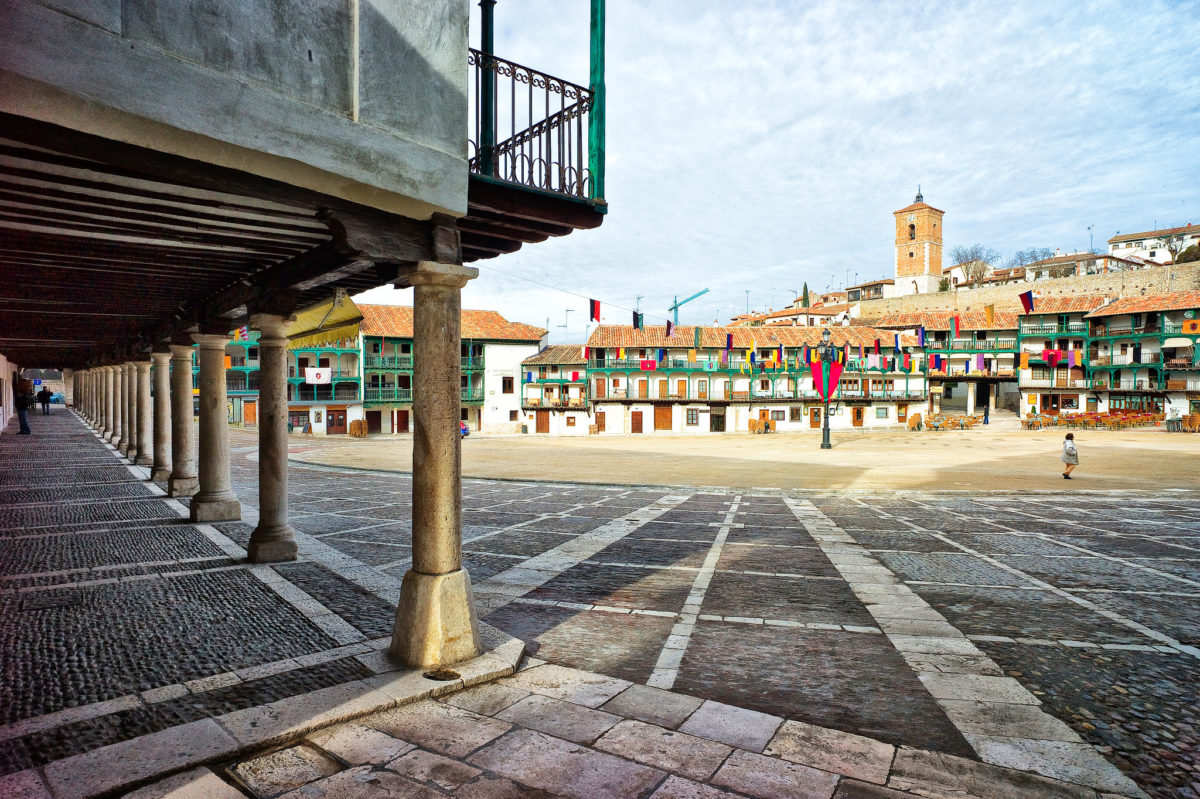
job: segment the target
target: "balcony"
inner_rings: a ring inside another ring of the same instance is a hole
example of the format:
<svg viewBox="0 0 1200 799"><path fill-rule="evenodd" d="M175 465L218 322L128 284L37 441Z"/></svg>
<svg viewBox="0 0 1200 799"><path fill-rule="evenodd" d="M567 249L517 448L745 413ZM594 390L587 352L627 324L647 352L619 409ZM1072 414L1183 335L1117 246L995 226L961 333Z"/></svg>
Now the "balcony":
<svg viewBox="0 0 1200 799"><path fill-rule="evenodd" d="M412 402L412 388L388 387L369 387L364 388L364 402L382 402L386 401L397 402Z"/></svg>
<svg viewBox="0 0 1200 799"><path fill-rule="evenodd" d="M727 387L701 391L691 386L684 393L671 392L664 395L654 391L637 392L631 393L624 390L608 390L605 397L593 396L590 401L657 402L671 401L686 402L751 402L804 400L814 401L819 399L814 389L802 389L780 386L767 389L737 390ZM915 388L871 389L865 393L860 389L840 390L837 396L844 399L889 401L922 399L926 398L926 389Z"/></svg>
<svg viewBox="0 0 1200 799"><path fill-rule="evenodd" d="M340 380L356 380L360 377L356 368L349 368L345 369L337 368L331 369L331 379L335 381ZM288 368L288 380L304 381L305 377L302 370L290 365Z"/></svg>
<svg viewBox="0 0 1200 799"><path fill-rule="evenodd" d="M522 403L523 407L534 408L563 409L583 409L588 406L588 402L587 398L563 398L559 397L545 398L530 397L524 399Z"/></svg>
<svg viewBox="0 0 1200 799"><path fill-rule="evenodd" d="M460 359L460 367L462 371L479 371L484 369L484 355L475 355L473 356L462 356Z"/></svg>
<svg viewBox="0 0 1200 799"><path fill-rule="evenodd" d="M995 338L982 340L968 339L956 339L948 342L930 342L927 351L971 351L990 352L999 351L1012 352L1017 349L1017 342L1015 338Z"/></svg>
<svg viewBox="0 0 1200 799"><path fill-rule="evenodd" d="M359 388L357 384L343 383L341 384L327 384L317 385L305 384L293 385L289 387L289 402L318 402L341 401L359 401Z"/></svg>
<svg viewBox="0 0 1200 799"><path fill-rule="evenodd" d="M259 379L257 375L249 377L244 374L238 375L231 373L226 373L226 388L227 392L257 392L259 388Z"/></svg>
<svg viewBox="0 0 1200 799"><path fill-rule="evenodd" d="M368 354L364 356L364 364L366 369L371 370L392 370L411 371L413 367L413 359L412 355L402 355L386 356L380 355Z"/></svg>
<svg viewBox="0 0 1200 799"><path fill-rule="evenodd" d="M1088 390L1092 387L1092 381L1085 378L1080 379L1058 378L1040 378L1020 377L1019 388L1065 389Z"/></svg>
<svg viewBox="0 0 1200 799"><path fill-rule="evenodd" d="M482 402L484 398L483 387L475 387L471 388L463 387L461 390L461 400L464 402Z"/></svg>

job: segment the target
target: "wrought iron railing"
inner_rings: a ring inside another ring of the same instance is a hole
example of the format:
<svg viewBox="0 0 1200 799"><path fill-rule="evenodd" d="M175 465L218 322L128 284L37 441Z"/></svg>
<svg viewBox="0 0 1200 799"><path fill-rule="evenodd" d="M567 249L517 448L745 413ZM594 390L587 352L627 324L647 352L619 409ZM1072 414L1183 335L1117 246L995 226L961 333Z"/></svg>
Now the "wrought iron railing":
<svg viewBox="0 0 1200 799"><path fill-rule="evenodd" d="M472 48L468 55L471 112L474 123L469 143L470 172L508 182L585 199L594 199L594 178L589 168L588 114L592 105L592 92L587 88Z"/></svg>

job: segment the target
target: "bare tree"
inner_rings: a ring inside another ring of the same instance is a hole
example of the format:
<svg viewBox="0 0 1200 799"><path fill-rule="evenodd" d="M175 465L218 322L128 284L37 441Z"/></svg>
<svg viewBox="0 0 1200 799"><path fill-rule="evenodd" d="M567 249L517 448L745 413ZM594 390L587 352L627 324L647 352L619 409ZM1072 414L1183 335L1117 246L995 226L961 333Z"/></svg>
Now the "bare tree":
<svg viewBox="0 0 1200 799"><path fill-rule="evenodd" d="M966 281L974 281L980 279L988 275L993 270L993 264L1000 258L1000 252L977 243L967 247L957 246L951 250L951 259L954 266L962 267Z"/></svg>
<svg viewBox="0 0 1200 799"><path fill-rule="evenodd" d="M1032 247L1027 249L1015 251L1005 262L1005 268L1010 268L1024 267L1030 264L1053 257L1054 251L1049 248L1040 248Z"/></svg>
<svg viewBox="0 0 1200 799"><path fill-rule="evenodd" d="M1180 252L1184 250L1184 237L1182 232L1175 231L1169 233L1163 237L1163 247L1170 253L1172 264L1177 263L1177 259Z"/></svg>

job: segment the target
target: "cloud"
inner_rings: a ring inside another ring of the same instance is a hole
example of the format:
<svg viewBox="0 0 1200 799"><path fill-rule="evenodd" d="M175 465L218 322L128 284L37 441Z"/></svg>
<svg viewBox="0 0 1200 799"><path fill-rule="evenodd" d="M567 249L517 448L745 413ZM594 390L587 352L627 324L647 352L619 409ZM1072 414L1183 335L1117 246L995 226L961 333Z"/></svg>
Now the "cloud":
<svg viewBox="0 0 1200 799"><path fill-rule="evenodd" d="M909 203L919 182L927 201L946 212L946 249L978 242L1005 252L1032 246L1087 248L1089 224L1099 248L1115 233L1200 220L1200 88L1200 8L1195 3L1039 2L886 3L863 0L746 3L609 0L607 12L607 218L601 228L525 247L515 254L477 263L482 275L463 292L472 307L492 307L521 322L562 324L564 308L574 308L570 334L580 340L587 299L546 289L522 277L630 308L640 293L642 307L661 324L673 297L712 290L680 310L681 323L707 323L743 312L748 288L752 307L780 306L806 281L813 290L892 273L893 211ZM588 82L588 3L556 0L504 0L495 6L497 54L577 83Z"/></svg>

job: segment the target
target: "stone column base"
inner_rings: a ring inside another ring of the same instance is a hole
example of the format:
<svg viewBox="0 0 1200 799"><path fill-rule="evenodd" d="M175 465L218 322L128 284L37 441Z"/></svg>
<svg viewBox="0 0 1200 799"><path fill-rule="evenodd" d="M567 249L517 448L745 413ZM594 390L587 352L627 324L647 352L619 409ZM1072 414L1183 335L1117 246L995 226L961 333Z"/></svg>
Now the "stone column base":
<svg viewBox="0 0 1200 799"><path fill-rule="evenodd" d="M465 569L441 575L430 575L409 571L403 579L391 644L388 651L408 667L423 668L449 664L476 657L481 650L470 579Z"/></svg>
<svg viewBox="0 0 1200 799"><path fill-rule="evenodd" d="M168 476L168 497L188 497L192 496L198 492L198 477L194 476L190 477L180 477Z"/></svg>
<svg viewBox="0 0 1200 799"><path fill-rule="evenodd" d="M294 532L291 527L286 525L281 528L273 529L266 529L259 527L254 530L247 546L248 560L252 563L264 563L296 560L297 554L297 546L294 536Z"/></svg>
<svg viewBox="0 0 1200 799"><path fill-rule="evenodd" d="M144 466L153 466L153 458L146 456L138 455L134 461L135 465Z"/></svg>
<svg viewBox="0 0 1200 799"><path fill-rule="evenodd" d="M169 480L171 472L171 469L166 467L158 467L153 469L152 468L150 479L156 482L160 482Z"/></svg>
<svg viewBox="0 0 1200 799"><path fill-rule="evenodd" d="M237 521L241 519L241 513L240 502L236 499L199 499L199 495L195 495L190 504L190 518L191 522Z"/></svg>

